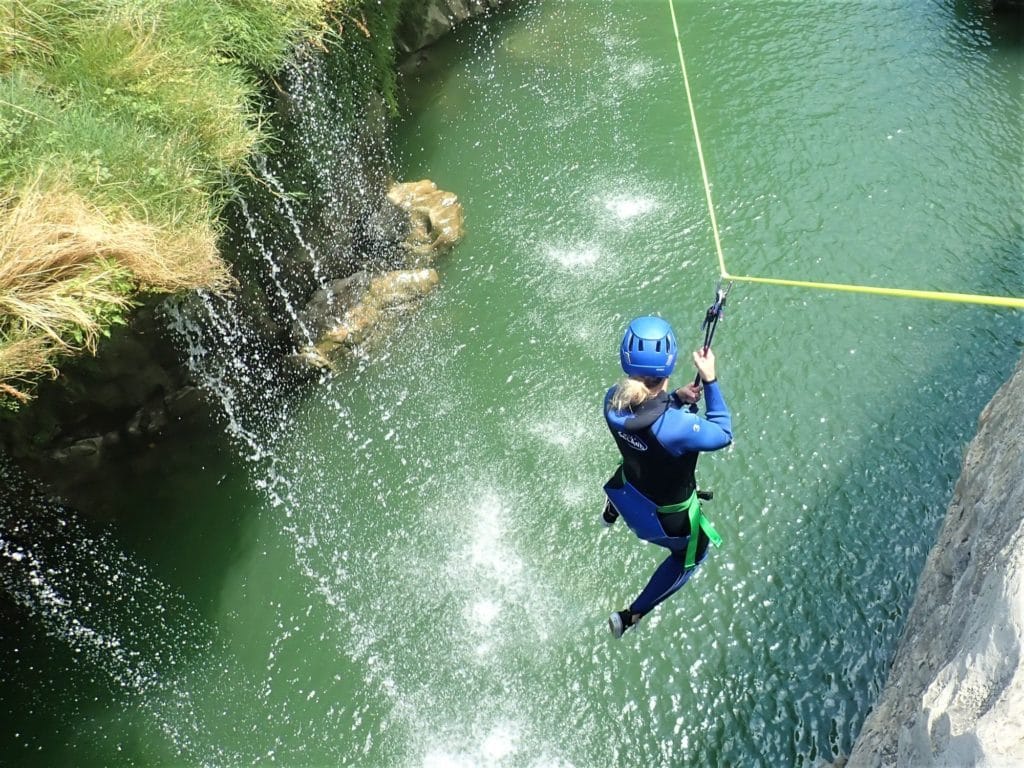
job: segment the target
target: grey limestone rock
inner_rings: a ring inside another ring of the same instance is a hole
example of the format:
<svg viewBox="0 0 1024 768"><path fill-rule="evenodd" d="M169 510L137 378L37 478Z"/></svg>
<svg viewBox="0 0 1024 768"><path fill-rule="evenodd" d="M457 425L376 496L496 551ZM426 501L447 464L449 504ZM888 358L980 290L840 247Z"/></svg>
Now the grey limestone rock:
<svg viewBox="0 0 1024 768"><path fill-rule="evenodd" d="M959 480L939 537L929 556L885 688L865 722L849 759L848 768L989 766L999 768L1024 765L1024 676L1021 669L1024 617L1024 359L1010 380L999 390L980 416L978 433L967 450Z"/></svg>

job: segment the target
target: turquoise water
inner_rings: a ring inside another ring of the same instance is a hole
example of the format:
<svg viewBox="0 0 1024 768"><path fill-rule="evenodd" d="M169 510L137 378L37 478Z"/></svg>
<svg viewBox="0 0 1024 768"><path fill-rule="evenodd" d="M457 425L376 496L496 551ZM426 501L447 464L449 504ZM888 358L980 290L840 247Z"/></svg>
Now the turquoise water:
<svg viewBox="0 0 1024 768"><path fill-rule="evenodd" d="M539 3L466 27L432 50L404 82L407 98L395 141L404 179L428 177L457 194L466 212L467 238L439 264L441 288L321 387L257 417L263 428L244 434L220 424L196 444L168 446L161 469L119 479L105 505L112 522L101 529L55 507L1 550L14 570L3 585L29 608L14 616L4 653L7 754L20 765L543 766L815 765L847 751L884 679L921 568L948 501L978 414L1022 353L1024 328L1019 312L964 305L736 284L716 338L720 380L734 416L736 444L702 460L697 475L716 495L706 511L726 540L691 583L619 642L608 637L604 618L633 599L662 556L623 529L599 526L600 487L616 460L599 412L602 393L617 378L617 341L630 316L656 311L672 321L682 342L696 347L718 269L666 2ZM1022 43L974 3L678 2L681 30L728 268L735 274L1024 296L1021 169Z"/></svg>

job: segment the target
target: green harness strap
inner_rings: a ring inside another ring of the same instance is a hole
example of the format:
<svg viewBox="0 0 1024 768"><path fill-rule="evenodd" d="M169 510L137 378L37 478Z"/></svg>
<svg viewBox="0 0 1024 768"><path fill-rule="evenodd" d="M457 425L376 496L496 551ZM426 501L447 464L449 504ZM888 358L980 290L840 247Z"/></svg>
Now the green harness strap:
<svg viewBox="0 0 1024 768"><path fill-rule="evenodd" d="M688 513L691 533L685 555L684 567L688 569L694 567L696 563L696 554L699 536L694 534L695 531L702 530L708 538L711 544L717 548L721 546L722 539L710 522L702 513L699 500L695 489L689 498L682 502L657 507L657 512L661 514L674 514L684 512ZM625 484L624 467L620 464L618 473L621 480Z"/></svg>
<svg viewBox="0 0 1024 768"><path fill-rule="evenodd" d="M702 513L696 490L685 501L670 505L658 506L657 511L661 514L672 514L686 512L689 517L690 529L691 533L685 555L684 567L688 569L693 568L696 563L696 554L699 536L695 532L701 529L716 548L721 546L722 539L710 522Z"/></svg>

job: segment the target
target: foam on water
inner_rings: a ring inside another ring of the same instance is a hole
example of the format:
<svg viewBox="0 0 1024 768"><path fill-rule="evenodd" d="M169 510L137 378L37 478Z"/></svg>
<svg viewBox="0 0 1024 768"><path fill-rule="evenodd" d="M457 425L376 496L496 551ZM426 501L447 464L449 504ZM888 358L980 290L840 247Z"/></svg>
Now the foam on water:
<svg viewBox="0 0 1024 768"><path fill-rule="evenodd" d="M424 670L407 668L404 658L409 651L401 641L374 646L368 665L374 685L380 684L391 702L394 724L411 739L404 749L411 755L421 754L414 764L445 766L568 766L572 764L558 756L559 750L542 746L547 737L531 723L509 715L530 710L530 693L521 689L510 667L526 645L541 648L551 639L543 617L532 606L545 605L544 613L559 614L560 596L550 592L546 579L524 560L517 540L521 534L515 520L518 497L490 484L471 484L452 498L437 498L427 502L439 512L451 532L447 546L429 545L434 554L445 553L440 560L418 558L408 563L408 553L397 547L392 553L402 561L384 568L418 572L415 591L430 606L438 605L436 596L443 596L443 612L435 616L435 652L446 656L445 670L424 678ZM404 617L392 611L382 611L377 619L392 626L388 633L395 638ZM454 696L445 677L454 675L463 694ZM420 621L407 615L404 620Z"/></svg>
<svg viewBox="0 0 1024 768"><path fill-rule="evenodd" d="M578 270L596 265L600 258L600 252L598 248L592 245L562 247L550 246L546 252L546 257L561 268L572 270Z"/></svg>
<svg viewBox="0 0 1024 768"><path fill-rule="evenodd" d="M429 748L418 765L422 768L526 768L576 768L572 763L562 758L546 754L533 745L522 744L522 724L511 722L499 722L486 727L479 735L479 742L469 747L459 750L441 745Z"/></svg>
<svg viewBox="0 0 1024 768"><path fill-rule="evenodd" d="M654 199L642 197L616 196L604 200L603 205L605 210L609 211L619 221L626 222L643 216L656 210L658 204Z"/></svg>

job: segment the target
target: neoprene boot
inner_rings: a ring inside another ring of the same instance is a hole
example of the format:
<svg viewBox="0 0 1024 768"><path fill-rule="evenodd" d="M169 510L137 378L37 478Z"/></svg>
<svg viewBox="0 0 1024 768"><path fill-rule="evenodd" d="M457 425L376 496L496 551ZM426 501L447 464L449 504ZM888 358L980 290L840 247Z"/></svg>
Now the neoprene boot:
<svg viewBox="0 0 1024 768"><path fill-rule="evenodd" d="M609 629L612 634L615 638L620 638L626 630L634 625L631 613L627 610L622 610L611 614L608 621Z"/></svg>
<svg viewBox="0 0 1024 768"><path fill-rule="evenodd" d="M610 500L606 499L602 514L602 523L605 527L609 527L615 523L619 516L618 512L612 504Z"/></svg>

